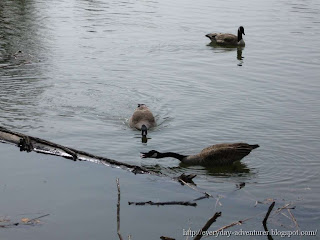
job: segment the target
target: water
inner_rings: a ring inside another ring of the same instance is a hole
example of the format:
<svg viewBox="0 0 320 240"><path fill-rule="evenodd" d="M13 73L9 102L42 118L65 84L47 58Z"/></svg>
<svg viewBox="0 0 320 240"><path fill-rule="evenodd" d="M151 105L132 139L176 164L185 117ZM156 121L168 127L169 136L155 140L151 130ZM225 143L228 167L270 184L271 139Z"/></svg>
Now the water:
<svg viewBox="0 0 320 240"><path fill-rule="evenodd" d="M318 120L320 115L319 76L320 52L318 48L320 33L320 3L316 1L197 1L88 1L13 1L1 0L0 5L0 125L13 130L128 163L159 169L167 175L174 176L184 173L197 173L195 182L204 191L225 196L216 208L224 214L214 226L221 226L267 210L267 204L254 207L255 201L270 198L276 199L277 208L290 201L297 207L293 212L302 230L315 230L319 225L319 156L320 125ZM39 228L1 231L5 239L21 238L32 239L50 235L55 239L57 228L65 236L79 239L116 237L115 207L116 195L115 178L120 177L124 192L128 194L122 205L122 230L137 239L159 238L162 234L182 239L182 228L200 228L213 214L216 209L215 200L204 200L194 209L163 207L164 208L126 206L126 200L157 201L197 198L197 194L166 179L130 175L123 171L87 163L71 163L63 159L33 154L17 153L18 149L1 144L1 159L3 163L0 186L4 196L0 216L47 210L51 214L46 223ZM235 166L224 168L185 167L172 159L141 159L139 152L153 149L191 154L215 143L243 141L261 146ZM138 132L129 128L127 121L138 103L146 103L156 116L158 127L149 132L148 144L142 144ZM214 31L235 33L240 24L244 26L246 47L242 49L214 47L204 35ZM243 228L260 229L259 223L248 222ZM237 191L235 184L246 182L245 188ZM274 229L278 221L274 220L271 225ZM81 233L84 226L87 230L86 234ZM100 211L107 206L112 210Z"/></svg>

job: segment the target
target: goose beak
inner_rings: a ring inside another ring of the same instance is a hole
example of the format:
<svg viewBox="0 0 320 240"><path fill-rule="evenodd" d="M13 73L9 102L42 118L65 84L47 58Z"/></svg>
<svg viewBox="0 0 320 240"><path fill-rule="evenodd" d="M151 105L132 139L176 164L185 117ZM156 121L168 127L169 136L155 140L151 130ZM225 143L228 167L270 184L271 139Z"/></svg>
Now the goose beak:
<svg viewBox="0 0 320 240"><path fill-rule="evenodd" d="M205 36L209 38L210 40L211 38L210 34L206 34Z"/></svg>
<svg viewBox="0 0 320 240"><path fill-rule="evenodd" d="M142 158L146 158L146 153L144 153L140 152L140 157Z"/></svg>

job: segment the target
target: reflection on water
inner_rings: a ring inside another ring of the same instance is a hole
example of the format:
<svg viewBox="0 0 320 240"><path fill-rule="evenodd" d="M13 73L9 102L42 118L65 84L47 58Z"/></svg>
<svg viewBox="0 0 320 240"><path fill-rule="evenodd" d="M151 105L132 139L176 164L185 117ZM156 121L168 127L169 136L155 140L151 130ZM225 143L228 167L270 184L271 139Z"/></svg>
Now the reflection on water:
<svg viewBox="0 0 320 240"><path fill-rule="evenodd" d="M212 47L214 51L214 53L222 53L229 52L237 50L237 52L236 59L239 60L237 64L238 66L242 66L244 61L243 62L244 56L243 58L242 53L245 47L235 46L223 46L219 45L214 42L210 42L212 43L207 44L207 46Z"/></svg>
<svg viewBox="0 0 320 240"><path fill-rule="evenodd" d="M242 47L238 47L237 50L237 58L239 61L238 66L242 66L243 62L243 58L245 57L242 56L242 52L243 48Z"/></svg>
<svg viewBox="0 0 320 240"><path fill-rule="evenodd" d="M32 2L27 4L25 1L0 1L0 35L2 36L0 39L0 98L0 111L7 114L1 114L4 121L3 126L19 129L27 129L41 128L43 119L42 120L43 113L35 108L39 103L39 98L47 86L44 82L43 84L41 77L45 67L40 63L44 48L43 47L42 39L37 21L38 17L37 13ZM29 120L36 121L36 124L31 124L27 122Z"/></svg>
<svg viewBox="0 0 320 240"><path fill-rule="evenodd" d="M143 166L147 169L151 171L160 172L171 177L175 177L184 173L187 174L200 174L206 173L204 174L219 177L246 177L244 178L254 177L255 172L250 170L250 168L244 163L238 161L231 165L206 167L200 166L194 166L186 165L180 162L178 166L172 167L168 167L157 163L153 164L147 164L144 162Z"/></svg>
<svg viewBox="0 0 320 240"><path fill-rule="evenodd" d="M250 170L247 166L247 165L238 161L233 164L229 166L220 166L208 168L205 170L207 170L207 174L214 176L235 176L249 175L250 171Z"/></svg>

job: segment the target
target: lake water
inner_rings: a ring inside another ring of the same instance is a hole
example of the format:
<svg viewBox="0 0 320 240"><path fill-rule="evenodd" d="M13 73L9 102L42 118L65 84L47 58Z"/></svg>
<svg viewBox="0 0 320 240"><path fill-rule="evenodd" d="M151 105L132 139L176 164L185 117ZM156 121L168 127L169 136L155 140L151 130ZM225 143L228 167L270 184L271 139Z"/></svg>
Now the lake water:
<svg viewBox="0 0 320 240"><path fill-rule="evenodd" d="M271 202L254 206L256 201L274 199L278 208L289 202L296 207L292 212L301 230L315 230L319 227L320 215L319 205L320 77L320 2L311 0L301 1L219 1L110 1L104 0L20 1L0 0L0 126L85 151L129 163L159 170L170 177L186 173L195 173L198 188L220 198L221 206L215 198L199 201L197 207L178 207L128 206L127 201L161 201L190 200L199 197L198 193L173 181L168 177L136 176L126 171L85 162L73 162L61 158L31 153L19 153L17 147L0 144L1 161L0 176L0 218L7 216L12 219L50 213L39 226L1 229L0 235L2 239L116 239L116 207L117 191L115 179L120 177L121 193L121 232L125 239L130 233L133 239L158 239L162 234L184 240L183 229L200 229L216 210L223 214L210 229L214 230L238 220L261 214L245 224L230 229L263 230L261 222ZM239 141L261 145L238 164L225 168L184 167L171 158L156 159L140 159L140 152L152 149L190 154L195 153L212 144ZM158 127L148 132L150 138L146 144L141 143L140 132L130 129L127 122L139 102L147 104L156 116ZM235 33L240 25L244 26L246 47L242 49L211 46L205 34L216 31ZM297 230L289 214L286 210L284 215L273 215L268 222L269 229ZM236 185L243 182L247 185L238 191Z"/></svg>

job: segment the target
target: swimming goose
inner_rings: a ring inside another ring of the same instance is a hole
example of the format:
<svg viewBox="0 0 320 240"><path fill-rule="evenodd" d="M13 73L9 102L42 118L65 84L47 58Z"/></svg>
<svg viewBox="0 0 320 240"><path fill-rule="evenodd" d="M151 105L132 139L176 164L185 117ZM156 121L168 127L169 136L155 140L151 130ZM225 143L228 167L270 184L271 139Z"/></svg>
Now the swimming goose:
<svg viewBox="0 0 320 240"><path fill-rule="evenodd" d="M151 128L156 126L156 122L154 117L152 113L149 109L145 104L138 104L138 106L135 110L132 116L129 120L129 126L136 129L141 130L142 136L145 137L146 137L147 133L147 130Z"/></svg>
<svg viewBox="0 0 320 240"><path fill-rule="evenodd" d="M214 43L221 45L230 46L245 46L245 43L242 37L242 34L245 35L243 26L241 26L238 28L238 32L237 36L227 33L212 33L205 35L207 37Z"/></svg>
<svg viewBox="0 0 320 240"><path fill-rule="evenodd" d="M173 152L169 152L161 153L155 150L152 150L146 153L141 153L141 158L161 158L170 157L175 158L179 160L183 163L191 165L202 165L206 166L215 165L227 165L240 160L246 156L254 149L260 146L256 144L254 145L250 145L246 143L224 143L222 144L217 144L206 148L202 150L199 154L193 155L183 155Z"/></svg>

